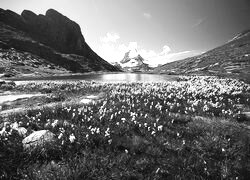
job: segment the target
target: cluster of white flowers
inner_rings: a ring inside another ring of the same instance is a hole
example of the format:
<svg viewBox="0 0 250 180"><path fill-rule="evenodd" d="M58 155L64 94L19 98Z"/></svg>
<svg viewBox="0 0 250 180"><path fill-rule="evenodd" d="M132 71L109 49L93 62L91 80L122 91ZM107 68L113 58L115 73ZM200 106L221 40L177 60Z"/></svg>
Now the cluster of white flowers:
<svg viewBox="0 0 250 180"><path fill-rule="evenodd" d="M77 140L75 131L78 125L82 126L83 133L87 140L93 136L98 135L103 136L110 145L112 142L112 135L118 126L127 129L133 126L139 127L141 131L146 131L154 136L158 133L165 132L165 126L164 122L175 123L178 114L186 115L217 116L232 116L239 112L239 108L234 104L250 100L240 98L239 94L250 91L249 85L239 81L231 79L220 79L213 77L183 76L179 82L175 81L171 81L156 83L106 83L84 82L72 82L68 83L62 82L47 82L26 84L24 88L33 88L38 87L42 88L45 83L47 88L56 89L62 89L67 87L71 90L80 90L84 88L94 90L104 89L107 93L106 97L94 104L85 104L74 108L69 105L62 108L61 112L67 120L48 118L44 120L43 111L39 112L33 116L24 115L27 120L26 125L28 126L32 123L41 123L43 118L44 128L58 130L57 138L63 142L68 141L72 143ZM0 136L6 136L12 129L18 129L18 122L11 126L6 123L0 132ZM102 127L99 122L110 122L109 126ZM181 133L177 132L176 135L180 140ZM184 139L181 144L187 144Z"/></svg>

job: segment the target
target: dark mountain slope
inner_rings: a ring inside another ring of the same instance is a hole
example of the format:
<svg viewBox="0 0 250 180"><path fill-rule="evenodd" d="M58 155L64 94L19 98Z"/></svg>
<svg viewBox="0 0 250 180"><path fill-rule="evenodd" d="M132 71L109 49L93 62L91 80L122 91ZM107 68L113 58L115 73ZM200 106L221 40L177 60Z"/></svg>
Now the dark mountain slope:
<svg viewBox="0 0 250 180"><path fill-rule="evenodd" d="M250 29L237 35L231 40L225 44L221 46L209 51L197 56L178 61L172 62L156 68L154 71L164 73L187 74L197 74L214 75L231 76L235 76L245 78L250 77Z"/></svg>
<svg viewBox="0 0 250 180"><path fill-rule="evenodd" d="M118 69L111 65L96 54L88 45L85 41L78 24L54 10L50 8L46 13L46 15L37 15L30 11L24 10L21 15L19 15L9 10L0 9L0 44L2 49L15 48L19 53L23 52L27 52L46 60L57 66L64 68L72 72L107 71L117 71Z"/></svg>

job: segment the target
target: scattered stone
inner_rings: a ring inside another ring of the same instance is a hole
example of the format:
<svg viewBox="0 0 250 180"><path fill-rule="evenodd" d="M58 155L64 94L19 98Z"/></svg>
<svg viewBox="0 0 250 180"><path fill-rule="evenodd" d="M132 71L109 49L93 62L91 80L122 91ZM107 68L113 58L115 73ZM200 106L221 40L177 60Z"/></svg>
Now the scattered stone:
<svg viewBox="0 0 250 180"><path fill-rule="evenodd" d="M31 149L39 147L43 147L44 145L53 143L55 140L55 134L51 132L48 130L38 130L40 131L35 131L28 136L22 141L24 149Z"/></svg>

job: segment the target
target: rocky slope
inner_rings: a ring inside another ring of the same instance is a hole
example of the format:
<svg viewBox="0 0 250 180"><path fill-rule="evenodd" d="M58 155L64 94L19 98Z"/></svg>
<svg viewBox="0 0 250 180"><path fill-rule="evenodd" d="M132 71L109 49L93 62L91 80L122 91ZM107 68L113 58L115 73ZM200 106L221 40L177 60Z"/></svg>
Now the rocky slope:
<svg viewBox="0 0 250 180"><path fill-rule="evenodd" d="M125 71L138 72L142 72L149 71L151 69L147 63L146 65L144 58L139 54L138 53L136 49L135 50L131 50L125 53L124 57L120 62L119 64L122 70Z"/></svg>
<svg viewBox="0 0 250 180"><path fill-rule="evenodd" d="M13 59L11 53L18 54L17 59L23 59L24 63L20 66L25 66L32 72L36 72L40 70L41 74L48 72L43 66L48 67L48 65L53 69L57 69L61 72L67 72L80 73L94 71L117 71L118 69L111 65L96 54L87 44L83 36L79 25L65 16L52 9L48 10L45 15L37 15L30 11L25 10L19 15L9 10L0 9L0 54L6 57L6 52L10 55L5 58L0 58L0 74L5 73L10 69L15 69L10 73L15 74L19 71L16 68L16 60ZM35 59L38 60L41 65L36 69L31 69L26 65L35 65L31 62ZM30 54L31 60L27 60L22 58L26 54ZM10 66L3 66L1 64L9 64ZM49 73L57 73L56 71L52 71ZM23 73L21 70L19 74Z"/></svg>
<svg viewBox="0 0 250 180"><path fill-rule="evenodd" d="M173 74L198 74L213 75L230 76L239 77L245 79L250 79L250 30L247 30L238 34L234 38L223 45L214 49L197 56L178 61L172 62L156 68L153 70L156 72L166 73Z"/></svg>

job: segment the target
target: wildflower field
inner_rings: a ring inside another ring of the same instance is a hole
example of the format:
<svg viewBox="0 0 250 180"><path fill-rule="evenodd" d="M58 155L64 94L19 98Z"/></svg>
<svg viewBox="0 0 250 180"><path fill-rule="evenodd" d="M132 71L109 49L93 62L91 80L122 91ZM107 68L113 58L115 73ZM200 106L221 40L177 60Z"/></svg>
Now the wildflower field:
<svg viewBox="0 0 250 180"><path fill-rule="evenodd" d="M43 102L50 103L54 105L27 108L23 111L9 114L4 117L0 117L0 179L148 179L248 179L250 175L250 124L247 116L243 116L242 112L250 109L250 85L235 79L227 79L204 76L182 76L176 81L144 83L137 82L131 83L108 83L77 81L43 81L31 82L18 85L13 85L8 90L29 93L41 93L47 95ZM24 148L23 139L33 132L46 129L53 134L53 141L34 148ZM82 101L84 96L94 95L101 94L101 98L92 99L88 101ZM24 133L20 133L20 127L25 129Z"/></svg>

